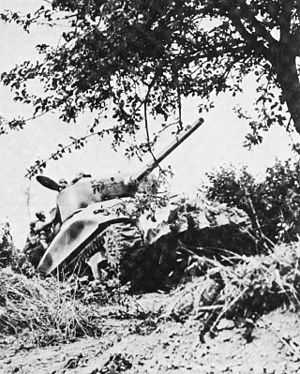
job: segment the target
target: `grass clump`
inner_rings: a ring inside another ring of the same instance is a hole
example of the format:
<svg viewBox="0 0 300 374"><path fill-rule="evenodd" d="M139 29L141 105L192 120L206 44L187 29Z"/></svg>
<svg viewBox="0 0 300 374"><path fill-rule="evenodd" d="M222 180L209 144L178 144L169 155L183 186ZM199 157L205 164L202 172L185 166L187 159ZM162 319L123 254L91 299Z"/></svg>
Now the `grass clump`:
<svg viewBox="0 0 300 374"><path fill-rule="evenodd" d="M101 321L101 316L99 311L93 306L84 304L79 300L75 298L74 289L65 283L59 282L52 278L50 279L42 280L37 277L30 279L21 274L17 274L7 269L0 271L0 329L2 336L13 335L18 335L27 332L31 338L33 344L44 345L60 342L68 342L82 336L91 336L100 335Z"/></svg>

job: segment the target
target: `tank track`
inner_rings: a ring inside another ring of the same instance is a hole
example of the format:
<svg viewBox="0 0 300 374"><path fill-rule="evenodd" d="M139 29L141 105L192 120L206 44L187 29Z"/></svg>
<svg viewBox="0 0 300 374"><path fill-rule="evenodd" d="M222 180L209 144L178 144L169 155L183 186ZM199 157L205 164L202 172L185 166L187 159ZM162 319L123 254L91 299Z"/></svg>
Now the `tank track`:
<svg viewBox="0 0 300 374"><path fill-rule="evenodd" d="M97 236L93 238L91 242L82 249L79 254L70 259L70 258L66 259L60 267L64 274L68 275L75 274L79 276L90 275L89 267L87 261L94 255L98 252L104 252L103 241L103 231L97 235Z"/></svg>
<svg viewBox="0 0 300 374"><path fill-rule="evenodd" d="M87 261L99 251L106 258L106 262L109 268L118 271L123 272L123 268L122 263L125 258L127 262L131 262L130 257L130 253L135 249L141 247L143 242L141 234L135 225L128 223L123 223L112 224L95 236L90 243L83 248L77 255L64 261L64 262L60 267L64 274L75 274L81 276L87 275L91 276Z"/></svg>

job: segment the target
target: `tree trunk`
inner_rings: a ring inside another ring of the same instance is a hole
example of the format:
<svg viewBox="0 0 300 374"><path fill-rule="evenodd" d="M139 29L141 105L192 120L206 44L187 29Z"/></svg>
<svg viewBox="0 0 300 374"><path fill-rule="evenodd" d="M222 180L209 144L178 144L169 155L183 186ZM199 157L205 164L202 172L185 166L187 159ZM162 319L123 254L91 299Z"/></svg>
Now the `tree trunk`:
<svg viewBox="0 0 300 374"><path fill-rule="evenodd" d="M296 57L292 55L284 48L281 52L279 56L277 61L276 66L277 77L283 93L283 97L286 103L295 127L296 131L300 134L300 84L296 66Z"/></svg>

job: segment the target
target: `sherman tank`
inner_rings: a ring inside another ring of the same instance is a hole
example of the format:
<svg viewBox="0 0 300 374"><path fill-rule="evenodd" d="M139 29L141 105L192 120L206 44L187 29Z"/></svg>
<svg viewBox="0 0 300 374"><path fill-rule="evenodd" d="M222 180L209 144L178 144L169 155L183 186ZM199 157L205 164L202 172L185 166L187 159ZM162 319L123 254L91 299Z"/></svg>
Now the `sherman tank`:
<svg viewBox="0 0 300 374"><path fill-rule="evenodd" d="M224 249L234 251L241 240L252 248L254 243L249 234L249 219L245 213L236 209L230 209L222 204L218 206L198 199L197 202L178 197L169 201L168 205L158 212L158 217L154 222L142 216L138 217L130 212L130 205L134 206L134 201L139 185L164 158L169 154L201 125L203 120L199 121L179 138L150 165L146 167L135 177L127 179L116 177L94 181L89 175L83 175L69 184L64 181L57 182L48 177L40 175L36 180L43 186L57 192L57 203L48 219L40 213L29 237L25 251L31 254L31 261L40 273L47 275L56 273L59 277L80 276L101 280L108 271L116 271L122 283L130 282L137 289L149 290L168 287L181 279L192 255L210 252L221 254Z"/></svg>

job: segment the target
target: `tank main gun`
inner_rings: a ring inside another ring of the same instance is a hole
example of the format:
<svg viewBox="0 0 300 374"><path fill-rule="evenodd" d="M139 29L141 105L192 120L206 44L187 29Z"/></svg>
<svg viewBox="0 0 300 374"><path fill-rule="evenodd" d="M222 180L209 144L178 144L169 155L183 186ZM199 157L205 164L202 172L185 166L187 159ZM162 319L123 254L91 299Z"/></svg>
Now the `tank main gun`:
<svg viewBox="0 0 300 374"><path fill-rule="evenodd" d="M150 165L148 165L141 170L133 180L138 184L157 167L158 167L161 162L168 156L181 144L193 133L202 125L204 121L203 118L200 118L191 126L185 131L181 134L179 134L176 138Z"/></svg>

